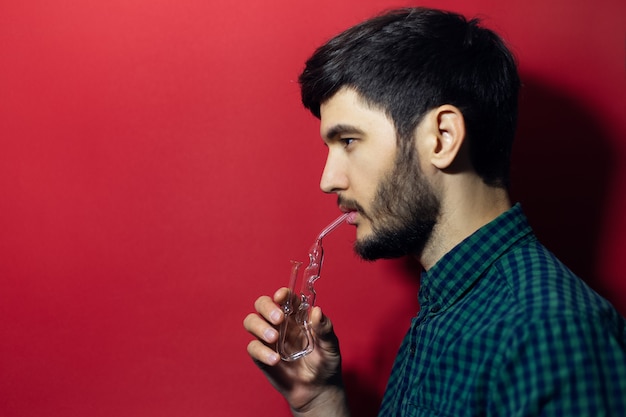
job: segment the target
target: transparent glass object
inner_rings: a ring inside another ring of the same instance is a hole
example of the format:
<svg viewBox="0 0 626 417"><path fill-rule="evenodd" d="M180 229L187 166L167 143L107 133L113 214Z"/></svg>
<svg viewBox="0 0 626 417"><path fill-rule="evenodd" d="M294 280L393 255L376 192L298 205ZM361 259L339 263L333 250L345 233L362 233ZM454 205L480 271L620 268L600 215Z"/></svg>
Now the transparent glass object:
<svg viewBox="0 0 626 417"><path fill-rule="evenodd" d="M303 263L298 261L291 261L291 273L289 283L289 296L282 306L285 318L280 327L277 348L279 354L284 361L292 361L302 358L313 351L315 342L310 323L310 314L315 304L316 294L314 284L320 277L324 254L321 240L345 221L350 213L344 213L321 231L308 253L309 262L306 268L302 269Z"/></svg>

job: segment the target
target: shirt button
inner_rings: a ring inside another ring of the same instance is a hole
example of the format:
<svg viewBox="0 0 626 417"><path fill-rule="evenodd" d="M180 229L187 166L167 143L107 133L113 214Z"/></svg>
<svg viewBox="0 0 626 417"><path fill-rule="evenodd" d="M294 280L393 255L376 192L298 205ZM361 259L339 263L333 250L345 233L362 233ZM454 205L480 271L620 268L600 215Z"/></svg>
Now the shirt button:
<svg viewBox="0 0 626 417"><path fill-rule="evenodd" d="M416 353L416 349L415 345L411 345L409 350L411 354L415 354Z"/></svg>
<svg viewBox="0 0 626 417"><path fill-rule="evenodd" d="M438 305L434 305L434 306L430 308L430 312L432 313L436 313L440 311L441 309L442 308Z"/></svg>

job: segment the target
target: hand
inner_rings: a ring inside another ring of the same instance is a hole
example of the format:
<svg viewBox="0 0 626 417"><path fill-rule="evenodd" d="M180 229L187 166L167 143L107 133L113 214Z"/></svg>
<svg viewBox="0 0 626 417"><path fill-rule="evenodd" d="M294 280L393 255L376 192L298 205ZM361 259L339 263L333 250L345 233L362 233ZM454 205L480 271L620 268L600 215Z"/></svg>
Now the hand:
<svg viewBox="0 0 626 417"><path fill-rule="evenodd" d="M255 303L256 312L248 315L244 320L244 328L257 338L248 344L248 352L257 365L276 389L285 397L292 409L294 415L305 414L309 416L317 415L330 416L349 416L341 375L341 359L338 342L332 324L318 306L311 311L311 324L316 341L315 349L308 355L295 361L289 362L282 361L274 349L279 336L278 327L285 317L279 305L284 302L288 294L288 288L281 288L274 295L273 299L268 296L260 296Z"/></svg>

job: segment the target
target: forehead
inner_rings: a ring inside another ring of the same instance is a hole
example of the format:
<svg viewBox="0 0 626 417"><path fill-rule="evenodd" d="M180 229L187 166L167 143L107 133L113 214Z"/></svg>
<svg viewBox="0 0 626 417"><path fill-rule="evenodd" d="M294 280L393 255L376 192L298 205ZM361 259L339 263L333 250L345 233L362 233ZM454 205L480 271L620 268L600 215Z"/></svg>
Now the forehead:
<svg viewBox="0 0 626 417"><path fill-rule="evenodd" d="M329 140L336 136L348 133L368 135L366 134L381 133L395 135L395 128L392 121L385 112L378 108L372 106L363 99L354 89L342 88L334 95L320 106L320 133L323 139Z"/></svg>

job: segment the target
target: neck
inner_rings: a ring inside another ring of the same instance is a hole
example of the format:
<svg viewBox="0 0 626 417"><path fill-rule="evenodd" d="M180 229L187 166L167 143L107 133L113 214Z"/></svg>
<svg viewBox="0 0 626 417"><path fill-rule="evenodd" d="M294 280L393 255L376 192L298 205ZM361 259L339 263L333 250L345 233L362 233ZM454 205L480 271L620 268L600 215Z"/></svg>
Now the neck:
<svg viewBox="0 0 626 417"><path fill-rule="evenodd" d="M462 175L442 188L444 191L441 200L441 211L439 220L433 231L430 239L418 258L425 271L429 269L442 257L462 241L480 228L511 208L511 202L506 189L502 188L489 186L483 183L481 179L473 175Z"/></svg>

